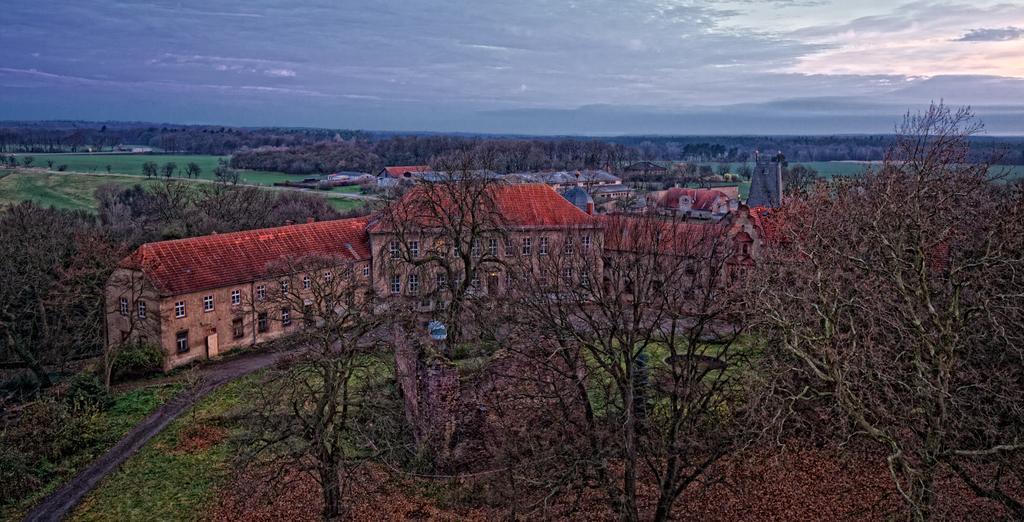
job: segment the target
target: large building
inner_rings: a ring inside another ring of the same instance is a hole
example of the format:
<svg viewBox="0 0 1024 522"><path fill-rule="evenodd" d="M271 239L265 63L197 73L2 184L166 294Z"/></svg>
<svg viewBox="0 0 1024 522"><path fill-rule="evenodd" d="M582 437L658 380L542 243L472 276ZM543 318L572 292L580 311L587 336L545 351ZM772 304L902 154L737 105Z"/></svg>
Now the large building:
<svg viewBox="0 0 1024 522"><path fill-rule="evenodd" d="M473 273L467 286L473 293L499 295L510 289L510 269L537 267L558 256L574 256L577 261L589 263L599 275L605 249L605 220L578 208L545 184L495 184L487 189L494 220L481 227L462 259L471 259L475 270L465 272L441 232L445 224L437 222L458 212L438 212L424 204L424 192L435 189L430 183L409 190L392 208L374 216L213 235L144 244L121 262L106 286L108 344L138 341L156 344L165 352L165 369L216 356L230 350L268 341L302 328L302 321L293 320L301 314L267 297L286 291L301 298L314 278L329 279L343 273L381 298L400 298L419 303L419 309L426 313L443 305L449 290L461 274ZM281 269L281 265L304 266L294 262L306 256L316 256L330 261L311 272ZM739 225L715 230L752 233L743 219ZM736 241L746 241L746 235L736 235Z"/></svg>

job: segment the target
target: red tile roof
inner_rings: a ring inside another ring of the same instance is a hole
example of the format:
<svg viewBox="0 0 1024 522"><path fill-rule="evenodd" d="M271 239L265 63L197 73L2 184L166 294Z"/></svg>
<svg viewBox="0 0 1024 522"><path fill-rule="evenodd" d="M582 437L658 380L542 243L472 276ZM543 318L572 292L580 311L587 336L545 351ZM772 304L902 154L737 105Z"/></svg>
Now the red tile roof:
<svg viewBox="0 0 1024 522"><path fill-rule="evenodd" d="M782 216L781 210L768 207L753 207L749 209L755 225L759 232L761 237L766 244L771 245L779 245L784 239Z"/></svg>
<svg viewBox="0 0 1024 522"><path fill-rule="evenodd" d="M680 255L694 255L714 244L719 237L724 237L729 231L725 225L717 223L695 223L663 220L648 216L641 217L625 215L615 215L604 218L605 232L604 238L606 250L625 252L673 254Z"/></svg>
<svg viewBox="0 0 1024 522"><path fill-rule="evenodd" d="M498 216L502 225L520 228L549 228L573 226L597 226L600 222L593 216L589 215L575 206L546 184L495 184L490 188L495 206L494 210ZM394 214L384 213L377 222L370 225L370 232L383 232L390 229L390 220L395 219L420 222L419 226L429 227L436 207L433 203L424 203L427 191L444 191L442 184L434 184L429 187L416 186L395 203L401 211Z"/></svg>
<svg viewBox="0 0 1024 522"><path fill-rule="evenodd" d="M260 279L265 276L269 265L279 260L306 255L332 255L344 260L365 260L370 258L367 228L368 217L361 217L204 236L144 244L120 263L122 267L142 270L162 295L175 295L245 283Z"/></svg>
<svg viewBox="0 0 1024 522"><path fill-rule="evenodd" d="M388 175L392 177L402 177L407 173L412 173L431 172L432 170L430 166L424 165L416 165L412 166L388 166L384 168Z"/></svg>
<svg viewBox="0 0 1024 522"><path fill-rule="evenodd" d="M675 187L665 191L659 202L663 206L668 208L677 209L679 205L679 199L685 195L690 197L693 202L692 208L695 210L708 211L714 210L713 205L718 198L729 199L729 195L724 191L717 189L706 189L684 188Z"/></svg>

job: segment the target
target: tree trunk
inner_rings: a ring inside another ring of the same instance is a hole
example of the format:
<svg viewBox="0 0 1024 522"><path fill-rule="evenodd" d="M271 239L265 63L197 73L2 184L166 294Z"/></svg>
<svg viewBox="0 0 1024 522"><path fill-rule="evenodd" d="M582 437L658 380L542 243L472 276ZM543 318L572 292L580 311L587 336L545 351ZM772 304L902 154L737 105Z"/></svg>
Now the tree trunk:
<svg viewBox="0 0 1024 522"><path fill-rule="evenodd" d="M934 479L936 464L933 463L923 464L922 469L918 475L911 478L910 486L911 508L911 516L913 520L923 522L931 519L934 515L935 494L934 491Z"/></svg>
<svg viewBox="0 0 1024 522"><path fill-rule="evenodd" d="M319 471L324 505L323 508L323 519L329 521L340 520L342 513L341 484L338 466L335 462L326 462L320 464Z"/></svg>

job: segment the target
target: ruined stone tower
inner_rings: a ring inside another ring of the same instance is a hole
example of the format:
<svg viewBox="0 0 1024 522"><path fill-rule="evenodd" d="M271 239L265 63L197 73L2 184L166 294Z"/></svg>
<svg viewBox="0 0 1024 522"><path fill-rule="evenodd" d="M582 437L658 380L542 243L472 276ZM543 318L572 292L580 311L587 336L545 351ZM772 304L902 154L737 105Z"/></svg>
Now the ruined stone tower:
<svg viewBox="0 0 1024 522"><path fill-rule="evenodd" d="M785 157L780 151L775 155L762 154L755 150L755 165L753 170L752 179L747 205L751 207L769 207L776 208L781 206L783 189L782 172L785 165Z"/></svg>

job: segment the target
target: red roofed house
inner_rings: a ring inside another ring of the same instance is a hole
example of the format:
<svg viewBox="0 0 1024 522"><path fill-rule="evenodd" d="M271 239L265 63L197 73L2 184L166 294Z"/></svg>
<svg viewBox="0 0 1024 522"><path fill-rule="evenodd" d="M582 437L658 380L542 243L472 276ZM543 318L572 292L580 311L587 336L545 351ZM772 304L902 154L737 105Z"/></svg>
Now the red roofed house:
<svg viewBox="0 0 1024 522"><path fill-rule="evenodd" d="M380 187L394 187L403 180L410 180L416 174L428 172L432 171L431 167L426 165L414 165L410 166L388 166L383 168L377 175L377 185Z"/></svg>
<svg viewBox="0 0 1024 522"><path fill-rule="evenodd" d="M732 197L725 191L715 189L674 188L651 194L651 199L656 201L660 210L685 218L717 221L738 208L739 204L738 198Z"/></svg>
<svg viewBox="0 0 1024 522"><path fill-rule="evenodd" d="M169 369L195 360L213 357L232 349L274 339L299 326L290 320L291 310L262 310L252 305L264 298L272 285L290 284L296 290L303 281L283 283L269 272L273 265L289 258L313 255L338 258L338 264L351 265L355 274L364 276L369 284L370 253L366 227L368 219L364 217L205 236L144 244L122 261L107 284L107 342L112 344L131 339L158 344L165 352L164 368Z"/></svg>

